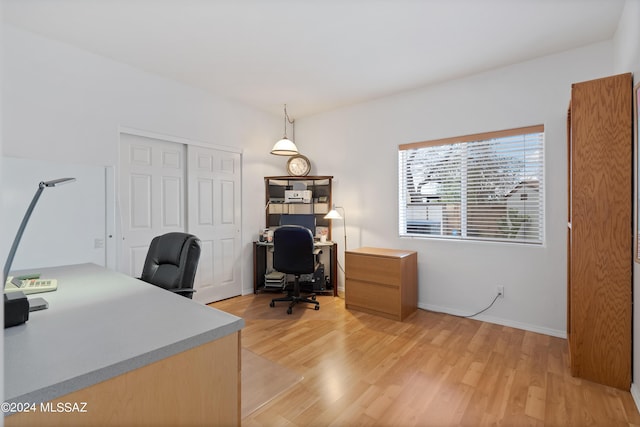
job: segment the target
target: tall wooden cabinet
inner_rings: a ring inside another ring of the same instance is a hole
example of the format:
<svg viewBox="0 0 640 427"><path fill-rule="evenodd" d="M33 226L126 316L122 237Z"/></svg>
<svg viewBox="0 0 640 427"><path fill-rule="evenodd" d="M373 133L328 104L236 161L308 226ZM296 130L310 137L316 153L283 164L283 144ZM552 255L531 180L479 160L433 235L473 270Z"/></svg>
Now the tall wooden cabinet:
<svg viewBox="0 0 640 427"><path fill-rule="evenodd" d="M569 179L567 336L569 342L571 375L626 390L630 389L631 380L632 238L632 178L633 174L632 101L632 74L624 74L615 76L573 84L568 120Z"/></svg>

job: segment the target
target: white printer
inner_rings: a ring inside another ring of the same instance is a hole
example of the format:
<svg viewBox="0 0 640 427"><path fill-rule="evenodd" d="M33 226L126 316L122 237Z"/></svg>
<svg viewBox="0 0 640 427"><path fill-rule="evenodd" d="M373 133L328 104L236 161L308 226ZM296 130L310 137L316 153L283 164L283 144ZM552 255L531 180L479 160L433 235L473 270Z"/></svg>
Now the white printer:
<svg viewBox="0 0 640 427"><path fill-rule="evenodd" d="M285 203L311 203L312 194L312 190L285 190Z"/></svg>

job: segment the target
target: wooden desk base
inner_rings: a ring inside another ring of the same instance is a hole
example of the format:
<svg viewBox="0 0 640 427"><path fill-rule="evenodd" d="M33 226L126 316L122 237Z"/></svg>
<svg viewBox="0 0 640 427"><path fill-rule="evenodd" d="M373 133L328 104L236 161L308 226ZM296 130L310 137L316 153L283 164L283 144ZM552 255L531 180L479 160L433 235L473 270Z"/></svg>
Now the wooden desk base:
<svg viewBox="0 0 640 427"><path fill-rule="evenodd" d="M267 262L267 254L268 246L257 242L253 242L253 260L254 282L254 293L258 293L258 291L266 289L264 285L264 276L266 272L272 270L272 264ZM338 266L337 259L337 243L327 244L321 244L320 248L325 248L329 250L329 261L328 270L326 270L327 266L325 263L325 274L328 275L332 289L327 289L323 291L316 290L313 292L320 294L326 294L332 292L334 297L338 296L337 270Z"/></svg>
<svg viewBox="0 0 640 427"><path fill-rule="evenodd" d="M164 426L197 425L224 426L240 426L240 366L240 331L216 340L67 395L53 401L51 407L56 408L57 402L72 403L86 402L86 413L68 412L40 412L41 405L36 403L37 413L18 413L5 418L5 426L139 426L143 425Z"/></svg>

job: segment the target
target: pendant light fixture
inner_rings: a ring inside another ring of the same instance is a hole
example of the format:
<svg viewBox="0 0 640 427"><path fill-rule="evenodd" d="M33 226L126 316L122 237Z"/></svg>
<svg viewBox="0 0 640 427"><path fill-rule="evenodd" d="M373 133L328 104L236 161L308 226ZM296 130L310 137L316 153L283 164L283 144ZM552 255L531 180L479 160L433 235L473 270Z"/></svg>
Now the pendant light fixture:
<svg viewBox="0 0 640 427"><path fill-rule="evenodd" d="M290 120L290 119L287 113L286 104L284 106L284 133L283 138L275 143L271 151L271 154L276 155L290 156L295 155L299 153L295 143L287 138L287 122L292 125L293 133L293 137L295 140L295 129L294 120Z"/></svg>

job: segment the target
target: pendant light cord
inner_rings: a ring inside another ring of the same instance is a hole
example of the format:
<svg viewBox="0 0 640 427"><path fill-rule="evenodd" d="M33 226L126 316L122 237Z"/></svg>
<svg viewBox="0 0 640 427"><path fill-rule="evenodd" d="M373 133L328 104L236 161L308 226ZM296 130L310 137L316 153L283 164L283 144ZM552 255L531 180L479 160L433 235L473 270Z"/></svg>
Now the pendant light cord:
<svg viewBox="0 0 640 427"><path fill-rule="evenodd" d="M295 141L295 120L291 120L288 115L287 110L286 104L284 104L284 139L287 139L287 122L292 125L292 141Z"/></svg>

